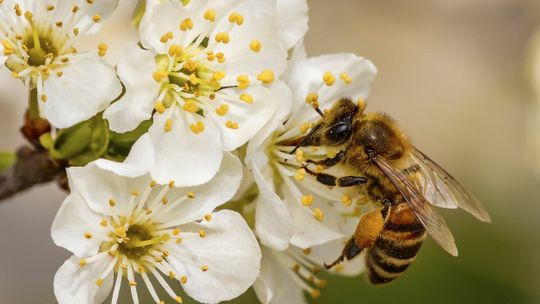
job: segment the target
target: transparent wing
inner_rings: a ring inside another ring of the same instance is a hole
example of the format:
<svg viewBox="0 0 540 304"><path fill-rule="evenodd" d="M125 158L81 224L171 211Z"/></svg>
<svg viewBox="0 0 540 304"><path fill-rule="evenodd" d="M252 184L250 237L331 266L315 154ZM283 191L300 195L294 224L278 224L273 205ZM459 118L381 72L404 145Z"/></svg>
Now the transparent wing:
<svg viewBox="0 0 540 304"><path fill-rule="evenodd" d="M452 234L445 222L443 218L430 207L430 203L401 170L396 169L390 165L383 159L379 157L375 157L373 160L375 164L381 171L391 182L396 187L415 214L431 236L439 245L449 253L454 256L458 256L458 251Z"/></svg>
<svg viewBox="0 0 540 304"><path fill-rule="evenodd" d="M418 181L420 188L425 196L433 204L439 207L448 208L461 208L474 216L481 221L486 222L491 222L491 219L487 211L476 198L464 189L462 185L445 170L440 166L419 150L415 150L412 157L412 162L417 165L418 173Z"/></svg>

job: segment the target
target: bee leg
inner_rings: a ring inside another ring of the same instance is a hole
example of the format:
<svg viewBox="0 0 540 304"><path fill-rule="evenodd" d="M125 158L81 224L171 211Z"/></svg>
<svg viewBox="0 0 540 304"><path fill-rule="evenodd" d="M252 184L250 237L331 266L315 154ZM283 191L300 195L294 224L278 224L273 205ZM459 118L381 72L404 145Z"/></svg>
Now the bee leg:
<svg viewBox="0 0 540 304"><path fill-rule="evenodd" d="M323 264L326 269L330 269L337 265L338 264L344 261L344 259L350 260L357 256L359 254L360 254L363 249L356 245L354 237L348 241L348 242L344 248L341 255L333 262L330 264L323 263L325 264Z"/></svg>
<svg viewBox="0 0 540 304"><path fill-rule="evenodd" d="M317 161L309 160L308 158L307 162L313 164L318 165L322 165L325 167L331 167L339 163L344 157L347 153L347 150L342 150L338 152L335 157L331 158L328 158Z"/></svg>
<svg viewBox="0 0 540 304"><path fill-rule="evenodd" d="M339 178L329 174L321 173L317 173L310 170L306 167L303 168L310 174L316 177L317 181L325 185L330 186L348 187L353 186L359 185L367 183L367 178L363 176L344 176Z"/></svg>

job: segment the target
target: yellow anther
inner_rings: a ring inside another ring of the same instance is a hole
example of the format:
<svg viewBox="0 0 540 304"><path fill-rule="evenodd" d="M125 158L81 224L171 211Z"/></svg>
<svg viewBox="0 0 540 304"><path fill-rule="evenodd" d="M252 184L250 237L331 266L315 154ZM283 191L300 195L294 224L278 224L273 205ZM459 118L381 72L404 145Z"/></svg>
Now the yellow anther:
<svg viewBox="0 0 540 304"><path fill-rule="evenodd" d="M173 236L178 236L180 233L180 229L177 228L172 231Z"/></svg>
<svg viewBox="0 0 540 304"><path fill-rule="evenodd" d="M258 53L261 49L262 46L260 41L258 40L253 40L250 44L250 50L256 53Z"/></svg>
<svg viewBox="0 0 540 304"><path fill-rule="evenodd" d="M182 31L186 31L192 29L193 29L193 21L189 18L187 18L183 20L180 25L180 30Z"/></svg>
<svg viewBox="0 0 540 304"><path fill-rule="evenodd" d="M366 102L364 98L360 97L359 99L358 97L357 104L360 112L363 112L365 110L366 106Z"/></svg>
<svg viewBox="0 0 540 304"><path fill-rule="evenodd" d="M137 273L141 274L144 273L145 273L145 269L141 266L139 266L138 270L137 268Z"/></svg>
<svg viewBox="0 0 540 304"><path fill-rule="evenodd" d="M74 14L78 12L80 8L79 6L75 5L72 7L72 13ZM53 7L54 9L54 6Z"/></svg>
<svg viewBox="0 0 540 304"><path fill-rule="evenodd" d="M108 223L106 219L102 219L102 222L101 220L100 224L102 227L107 227Z"/></svg>
<svg viewBox="0 0 540 304"><path fill-rule="evenodd" d="M154 188L157 184L158 183L154 180L153 180L149 183L149 187L152 188Z"/></svg>
<svg viewBox="0 0 540 304"><path fill-rule="evenodd" d="M99 23L101 20L101 15L97 14L93 16L92 19L95 23Z"/></svg>
<svg viewBox="0 0 540 304"><path fill-rule="evenodd" d="M310 123L304 123L300 126L300 130L301 134L305 134L307 133L310 128L311 130L312 124Z"/></svg>
<svg viewBox="0 0 540 304"><path fill-rule="evenodd" d="M221 116L225 116L228 113L229 109L229 105L225 104L223 104L218 108L216 108L216 113Z"/></svg>
<svg viewBox="0 0 540 304"><path fill-rule="evenodd" d="M242 25L244 21L244 17L241 14L234 12L229 15L229 19L228 19L230 23L236 23L238 25Z"/></svg>
<svg viewBox="0 0 540 304"><path fill-rule="evenodd" d="M33 14L29 11L28 11L24 13L24 16L26 20L31 21L33 20Z"/></svg>
<svg viewBox="0 0 540 304"><path fill-rule="evenodd" d="M324 217L324 214L321 209L317 208L316 208L314 209L313 210L313 216L319 221L323 221Z"/></svg>
<svg viewBox="0 0 540 304"><path fill-rule="evenodd" d="M353 83L352 82L352 78L346 73L344 72L340 74L340 78L347 84Z"/></svg>
<svg viewBox="0 0 540 304"><path fill-rule="evenodd" d="M79 261L79 265L80 267L84 267L87 263L88 262L84 259L80 259Z"/></svg>
<svg viewBox="0 0 540 304"><path fill-rule="evenodd" d="M299 181L300 181L304 180L306 173L307 173L305 169L303 168L299 168L301 169L298 169L294 178Z"/></svg>
<svg viewBox="0 0 540 304"><path fill-rule="evenodd" d="M325 166L319 165L316 166L314 171L317 173L319 173L323 172L325 168L323 167Z"/></svg>
<svg viewBox="0 0 540 304"><path fill-rule="evenodd" d="M351 199L350 195L346 194L342 196L341 200L342 204L346 207L350 206L352 203L352 197Z"/></svg>
<svg viewBox="0 0 540 304"><path fill-rule="evenodd" d="M42 102L46 102L48 100L48 96L44 94L42 95L41 95L40 99Z"/></svg>
<svg viewBox="0 0 540 304"><path fill-rule="evenodd" d="M237 77L238 87L238 88L243 89L247 89L245 88L249 87L250 83L249 77L245 75L240 75Z"/></svg>
<svg viewBox="0 0 540 304"><path fill-rule="evenodd" d="M193 192L188 192L187 195L187 197L191 199L195 198L195 193Z"/></svg>
<svg viewBox="0 0 540 304"><path fill-rule="evenodd" d="M301 202L303 206L309 206L313 204L314 199L313 195L303 195L301 198Z"/></svg>
<svg viewBox="0 0 540 304"><path fill-rule="evenodd" d="M219 63L224 63L225 61L225 57L223 53L221 52L219 52L215 54L215 56L218 60Z"/></svg>
<svg viewBox="0 0 540 304"><path fill-rule="evenodd" d="M314 289L310 292L310 296L315 299L319 297L320 297L321 293L319 290Z"/></svg>
<svg viewBox="0 0 540 304"><path fill-rule="evenodd" d="M209 21L214 22L216 19L216 11L213 9L208 9L204 14L204 19Z"/></svg>
<svg viewBox="0 0 540 304"><path fill-rule="evenodd" d="M166 79L168 75L167 71L163 70L159 70L153 73L153 77L156 82L162 82Z"/></svg>
<svg viewBox="0 0 540 304"><path fill-rule="evenodd" d="M191 123L190 128L193 133L198 134L204 131L205 127L204 123L201 121L196 122L198 123L192 124Z"/></svg>
<svg viewBox="0 0 540 304"><path fill-rule="evenodd" d="M166 33L160 37L160 42L165 43L166 43L171 39L174 37L172 32L168 32Z"/></svg>
<svg viewBox="0 0 540 304"><path fill-rule="evenodd" d="M207 54L207 60L210 61L214 61L216 57L212 51L208 51Z"/></svg>
<svg viewBox="0 0 540 304"><path fill-rule="evenodd" d="M132 196L136 196L135 197L140 195L140 192L139 191L135 189L136 190L134 190L130 193Z"/></svg>
<svg viewBox="0 0 540 304"><path fill-rule="evenodd" d="M215 38L216 42L221 43L222 43L226 44L230 42L230 37L228 33L226 32L220 32L216 34Z"/></svg>
<svg viewBox="0 0 540 304"><path fill-rule="evenodd" d="M236 130L237 129L239 128L239 124L237 122L231 121L230 120L226 122L225 125L227 128Z"/></svg>
<svg viewBox="0 0 540 304"><path fill-rule="evenodd" d="M172 119L167 119L165 123L164 130L166 132L170 132L172 129L173 123Z"/></svg>
<svg viewBox="0 0 540 304"><path fill-rule="evenodd" d="M258 80L265 84L269 84L273 82L275 80L275 76L272 70L264 70L264 71L260 73L257 77Z"/></svg>
<svg viewBox="0 0 540 304"><path fill-rule="evenodd" d="M128 285L133 287L136 286L137 286L137 282L133 281L129 281L128 284Z"/></svg>
<svg viewBox="0 0 540 304"><path fill-rule="evenodd" d="M210 214L206 214L204 217L205 220L209 222L210 220L211 222L212 216L211 214Z"/></svg>
<svg viewBox="0 0 540 304"><path fill-rule="evenodd" d="M244 93L240 95L240 100L241 100L249 104L252 104L254 100L252 96L248 94Z"/></svg>
<svg viewBox="0 0 540 304"><path fill-rule="evenodd" d="M333 85L335 83L335 79L336 79L334 75L330 72L326 72L323 76L323 80L326 85L329 86Z"/></svg>
<svg viewBox="0 0 540 304"><path fill-rule="evenodd" d="M196 113L199 111L199 107L196 104L194 100L188 99L190 100L186 100L182 108L186 111L192 113Z"/></svg>
<svg viewBox="0 0 540 304"><path fill-rule="evenodd" d="M63 22L61 21L59 21L54 24L59 28L63 27Z"/></svg>
<svg viewBox="0 0 540 304"><path fill-rule="evenodd" d="M77 28L73 28L73 34L77 36L79 35L80 30Z"/></svg>
<svg viewBox="0 0 540 304"><path fill-rule="evenodd" d="M311 253L312 249L310 248L305 248L307 249L303 249L303 253L306 255L309 255Z"/></svg>
<svg viewBox="0 0 540 304"><path fill-rule="evenodd" d="M213 80L218 81L222 80L226 75L225 72L221 71L217 71L216 73L215 71L212 77Z"/></svg>
<svg viewBox="0 0 540 304"><path fill-rule="evenodd" d="M169 181L168 186L169 188L173 188L175 184L175 182L176 181L173 180Z"/></svg>
<svg viewBox="0 0 540 304"><path fill-rule="evenodd" d="M310 93L306 96L305 100L307 104L313 104L318 103L319 95L316 93Z"/></svg>
<svg viewBox="0 0 540 304"><path fill-rule="evenodd" d="M199 230L199 235L201 238L205 238L206 236L206 231L204 230Z"/></svg>
<svg viewBox="0 0 540 304"><path fill-rule="evenodd" d="M182 239L180 238L179 238L176 240L176 244L178 244L182 243Z"/></svg>
<svg viewBox="0 0 540 304"><path fill-rule="evenodd" d="M174 298L177 303L183 303L183 301L181 297L179 296L177 296Z"/></svg>
<svg viewBox="0 0 540 304"><path fill-rule="evenodd" d="M127 236L127 232L125 228L123 227L119 227L115 229L115 235L120 238L125 238Z"/></svg>
<svg viewBox="0 0 540 304"><path fill-rule="evenodd" d="M103 57L104 56L105 56L108 49L109 48L107 44L103 43L102 43L98 45L98 52L99 56Z"/></svg>
<svg viewBox="0 0 540 304"><path fill-rule="evenodd" d="M182 276L180 280L180 281L182 284L186 284L188 279L187 280L187 276Z"/></svg>
<svg viewBox="0 0 540 304"><path fill-rule="evenodd" d="M54 10L55 8L55 6L51 5L47 5L47 10L50 11Z"/></svg>
<svg viewBox="0 0 540 304"><path fill-rule="evenodd" d="M116 201L115 200L111 198L109 201L109 205L112 207L114 207L116 205Z"/></svg>
<svg viewBox="0 0 540 304"><path fill-rule="evenodd" d="M91 239L93 237L92 233L87 232L87 233L84 234L84 237L87 239Z"/></svg>
<svg viewBox="0 0 540 304"><path fill-rule="evenodd" d="M209 267L206 265L205 265L201 267L201 269L204 273L205 272L209 270Z"/></svg>
<svg viewBox="0 0 540 304"><path fill-rule="evenodd" d="M183 50L181 46L179 45L171 45L169 48L169 56L174 57L178 57L182 56L183 52Z"/></svg>
<svg viewBox="0 0 540 304"><path fill-rule="evenodd" d="M101 286L103 284L104 280L100 278L101 279L96 280L96 282L95 282L97 286Z"/></svg>

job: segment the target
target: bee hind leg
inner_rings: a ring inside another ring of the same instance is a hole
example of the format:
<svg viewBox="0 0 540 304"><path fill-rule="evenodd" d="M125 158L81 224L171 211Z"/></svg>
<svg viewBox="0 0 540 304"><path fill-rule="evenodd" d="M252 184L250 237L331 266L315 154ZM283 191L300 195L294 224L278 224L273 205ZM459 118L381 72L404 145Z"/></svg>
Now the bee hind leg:
<svg viewBox="0 0 540 304"><path fill-rule="evenodd" d="M330 269L337 265L345 260L345 257L348 261L352 259L362 252L363 248L361 248L357 245L356 245L354 237L348 241L348 242L344 248L342 253L335 261L330 264L326 264L326 263L323 264L326 269Z"/></svg>

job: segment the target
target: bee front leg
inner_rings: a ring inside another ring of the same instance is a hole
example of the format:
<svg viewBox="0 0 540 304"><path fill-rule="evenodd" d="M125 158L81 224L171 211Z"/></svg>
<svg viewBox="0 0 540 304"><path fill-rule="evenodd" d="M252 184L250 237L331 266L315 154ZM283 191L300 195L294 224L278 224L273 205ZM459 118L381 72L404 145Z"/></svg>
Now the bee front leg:
<svg viewBox="0 0 540 304"><path fill-rule="evenodd" d="M331 167L339 163L344 158L347 153L347 150L342 150L337 153L335 157L331 158L328 158L316 161L307 159L307 162L313 164L317 165L321 165L325 167Z"/></svg>
<svg viewBox="0 0 540 304"><path fill-rule="evenodd" d="M367 178L363 176L350 176L336 177L332 175L323 173L317 173L310 170L306 167L303 168L312 176L316 177L317 181L325 185L330 186L348 187L355 186L367 183Z"/></svg>

